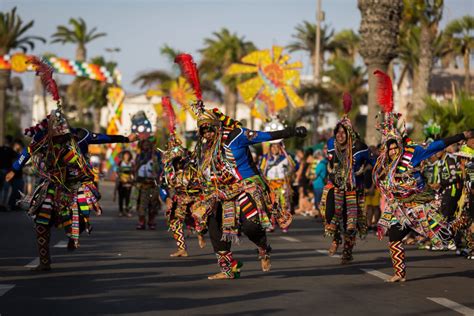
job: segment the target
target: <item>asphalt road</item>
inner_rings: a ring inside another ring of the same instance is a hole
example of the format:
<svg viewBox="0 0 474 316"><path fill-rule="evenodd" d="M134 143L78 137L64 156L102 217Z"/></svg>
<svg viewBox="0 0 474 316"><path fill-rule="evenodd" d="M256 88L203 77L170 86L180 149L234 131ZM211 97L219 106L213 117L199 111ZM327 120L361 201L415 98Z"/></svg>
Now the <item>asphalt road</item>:
<svg viewBox="0 0 474 316"><path fill-rule="evenodd" d="M393 273L385 241L381 242L373 236L357 241L353 265L340 265L340 257L328 257L325 251L331 242L322 236L322 224L312 218L298 217L286 235L278 231L268 235L273 249L271 271L263 274L252 243L243 237L244 242L233 249L236 258L244 262L241 278L236 280L210 281L206 276L218 272L215 258L209 240L206 248L199 249L195 235L188 238L189 258L170 258L169 254L175 250L175 244L165 226L165 220L161 215L157 231L135 231L136 218L119 218L111 197L112 185L104 182L101 186L105 215L91 218L95 229L91 236L81 236L81 248L70 254L65 248L65 236L61 230L54 230L52 240L53 271L43 273L30 272L26 266L34 264L37 256L31 220L22 212L0 212L0 316L11 315L244 315L317 315L474 315L474 262L455 256L453 252L432 252L416 250L413 246L407 249L407 282L403 284L387 284L382 280Z"/></svg>

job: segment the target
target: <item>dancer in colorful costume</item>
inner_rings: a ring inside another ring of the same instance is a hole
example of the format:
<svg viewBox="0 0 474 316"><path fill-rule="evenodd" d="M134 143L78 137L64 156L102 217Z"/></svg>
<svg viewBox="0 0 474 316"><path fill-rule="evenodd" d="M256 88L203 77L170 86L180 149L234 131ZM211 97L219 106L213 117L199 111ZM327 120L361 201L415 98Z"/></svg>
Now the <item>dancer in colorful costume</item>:
<svg viewBox="0 0 474 316"><path fill-rule="evenodd" d="M216 109L208 111L204 108L197 69L190 55L186 54L177 55L176 62L180 65L183 75L187 78L194 90L197 101L194 108L198 118L199 137L196 149L200 179L205 182L204 187L203 201L209 211L208 228L211 240L221 272L208 277L211 279L231 279L239 277L241 264L234 259L231 249L232 242L238 242L241 231L253 242L257 245L263 271L270 271L270 247L267 242L265 229L271 227L268 214L273 206L269 198L268 190L251 156L249 146L263 142L296 136L305 137L306 131L305 127L288 128L284 130L272 132L253 131L242 127L240 123L226 116Z"/></svg>
<svg viewBox="0 0 474 316"><path fill-rule="evenodd" d="M287 153L282 142L270 143L269 153L264 155L263 155L260 167L262 173L269 186L271 191L274 196L274 200L278 203L279 207L272 210L271 218L272 226L278 225L282 230L283 232L287 232L292 220L292 216L290 210L290 206L292 195L291 181L290 177L295 172L295 164L292 158Z"/></svg>
<svg viewBox="0 0 474 316"><path fill-rule="evenodd" d="M474 138L470 138L461 148L457 155L461 165L463 183L464 183L461 200L462 201L459 212L452 225L454 230L455 230L465 237L467 244L467 248L463 250L459 249L457 250L457 254L466 256L467 259L474 260Z"/></svg>
<svg viewBox="0 0 474 316"><path fill-rule="evenodd" d="M163 166L164 170L163 174L167 188L168 187L166 200L167 208L167 218L169 227L177 244L178 250L170 255L172 257L187 257L188 255L184 232L184 226L188 224L197 231L198 241L201 248L205 248L205 241L203 235L206 229L205 218L199 217L194 218L192 214L192 206L198 201L201 192L199 182L197 179L197 169L195 165L190 152L182 146L181 140L177 137L175 129L176 119L169 97L162 97L162 104L169 121L170 134L167 148L163 153Z"/></svg>
<svg viewBox="0 0 474 316"><path fill-rule="evenodd" d="M14 176L14 171L20 170L30 158L33 166L41 181L31 196L25 196L22 201L29 209L29 215L34 216L36 236L40 262L34 271L46 271L51 269L51 262L49 245L51 232L50 231L51 226L62 227L69 238L68 249L73 250L79 247L79 234L84 231L90 232L89 213L93 211L100 215L101 209L98 203L100 195L93 181L94 175L86 157L88 144L93 142L100 143L109 142L115 140L128 142L129 138L95 134L83 129L71 129L63 113L56 84L52 76L53 72L52 68L35 57L32 57L29 62L33 64L46 89L57 103L58 108L39 124L25 130L25 135L32 137L32 141L14 164L13 171L6 175L7 182Z"/></svg>
<svg viewBox="0 0 474 316"><path fill-rule="evenodd" d="M406 136L404 127L399 131L398 126L400 114L393 112L393 100L392 83L390 77L384 73L378 70L373 73L378 77L378 102L382 108L383 114L383 121L379 128L382 134L382 148L374 168L373 177L375 182L387 200L386 206L378 223L378 236L380 240L388 232L390 253L395 273L387 282L404 282L406 278L405 253L403 246L402 239L412 230L425 237L429 238L434 245L440 247L448 244L451 238L450 226L438 212L440 202L434 198L434 193L425 183L419 169L421 162L454 143L474 137L473 133L469 131L450 137L435 141L430 144L425 148L414 143Z"/></svg>
<svg viewBox="0 0 474 316"><path fill-rule="evenodd" d="M160 181L162 170L161 153L154 148L153 137L146 137L138 142L138 147L140 152L136 157L135 183L138 191L137 202L137 206L138 222L136 228L138 230L145 230L147 225L150 230L156 230L156 223L155 219L161 206L160 195Z"/></svg>
<svg viewBox="0 0 474 316"><path fill-rule="evenodd" d="M343 96L343 104L345 114L337 124L334 130L334 136L327 141L329 182L325 187L321 204L321 211L325 220L325 234L333 239L328 255L334 255L342 242L341 231L344 237L343 252L341 259L342 264L350 263L353 259L352 253L356 238L357 231L362 238L367 234L367 224L364 203L364 174L365 170L371 162L367 145L362 142L354 130L348 114L352 106L352 100L347 92Z"/></svg>

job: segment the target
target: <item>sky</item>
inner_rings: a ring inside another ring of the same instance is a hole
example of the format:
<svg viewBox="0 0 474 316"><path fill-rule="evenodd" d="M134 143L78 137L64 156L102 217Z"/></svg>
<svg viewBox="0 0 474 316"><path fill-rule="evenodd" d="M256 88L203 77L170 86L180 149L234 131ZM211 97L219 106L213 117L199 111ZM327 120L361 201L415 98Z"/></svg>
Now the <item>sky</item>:
<svg viewBox="0 0 474 316"><path fill-rule="evenodd" d="M17 6L17 12L24 21L34 20L34 26L28 34L41 36L48 39L48 44L38 43L33 53L38 54L51 52L60 57L74 59L76 47L72 44L50 44L50 36L55 32L58 25L67 25L69 19L81 17L86 21L88 28L97 27L98 31L107 33L107 37L102 37L87 45L88 58L103 55L106 59L116 61L123 77L123 85L127 93L136 93L144 90L131 82L141 72L157 69L171 70L171 62L159 54L160 47L166 44L180 51L193 54L199 60L198 50L203 47L203 40L224 27L253 42L260 49L270 48L273 44L284 46L291 42L296 26L304 20L315 21L317 0L127 0L0 0L0 11L8 11ZM346 28L358 31L360 20L360 13L357 8L357 0L322 0L322 7L325 14L325 22L337 31ZM474 0L445 0L445 9L441 25L467 14L474 15ZM303 74L311 73L308 56L303 53L293 53L293 60L300 60L304 63ZM31 86L33 75L24 73L21 77L27 89ZM107 52L105 48L120 48L120 52L116 53Z"/></svg>

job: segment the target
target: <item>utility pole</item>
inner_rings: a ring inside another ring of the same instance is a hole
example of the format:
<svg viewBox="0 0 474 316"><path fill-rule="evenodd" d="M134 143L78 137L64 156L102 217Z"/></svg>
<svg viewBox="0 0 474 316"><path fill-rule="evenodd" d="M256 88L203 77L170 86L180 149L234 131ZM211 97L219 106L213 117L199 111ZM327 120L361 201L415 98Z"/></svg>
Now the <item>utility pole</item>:
<svg viewBox="0 0 474 316"><path fill-rule="evenodd" d="M321 48L320 50L321 42L320 38L321 36L321 23L324 19L323 13L321 9L322 5L322 0L317 0L316 24L316 36L315 51L314 55L315 61L314 66L315 64L314 75L314 82L316 86L319 85L320 81L320 54Z"/></svg>
<svg viewBox="0 0 474 316"><path fill-rule="evenodd" d="M321 42L320 37L321 39L321 23L324 19L324 14L322 10L322 0L317 0L316 23L316 31L315 46L314 59L315 57L314 64L314 69L313 73L314 79L314 83L316 87L320 85L320 70L321 66L320 64ZM312 122L312 144L315 144L317 141L317 133L316 133L318 125L319 111L318 112L319 102L319 96L317 93L314 98L314 116Z"/></svg>

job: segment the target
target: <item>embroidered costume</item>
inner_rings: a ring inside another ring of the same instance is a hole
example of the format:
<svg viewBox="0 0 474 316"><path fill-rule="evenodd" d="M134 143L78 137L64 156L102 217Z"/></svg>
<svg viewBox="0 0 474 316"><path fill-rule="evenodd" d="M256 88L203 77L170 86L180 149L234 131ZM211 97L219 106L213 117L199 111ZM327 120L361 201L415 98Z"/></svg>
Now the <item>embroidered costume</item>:
<svg viewBox="0 0 474 316"><path fill-rule="evenodd" d="M84 129L71 129L61 109L60 99L55 81L52 77L53 68L32 56L29 62L33 64L45 87L57 103L58 109L52 111L50 115L40 123L35 126L25 130L25 135L32 137L31 143L22 153L13 166L13 171L18 171L31 159L34 170L41 179L32 196L25 196L22 202L28 206L28 214L34 218L37 242L40 258L40 264L35 270L40 271L49 270L51 261L49 252L50 234L50 226L62 227L69 238L68 249L73 250L79 246L79 234L84 231L91 232L91 226L89 220L89 214L93 211L100 215L101 209L98 203L100 195L93 181L94 175L87 158L88 150L87 146L91 143L103 143L115 141L128 142L128 138L121 136L111 136L91 133Z"/></svg>
<svg viewBox="0 0 474 316"><path fill-rule="evenodd" d="M184 257L188 256L184 232L185 224L197 231L199 244L202 249L205 245L203 235L206 231L206 220L205 213L197 213L193 216L192 210L199 210L199 208L193 208L193 205L198 202L201 191L200 184L197 178L197 169L189 151L181 145L181 142L175 133L175 114L168 97L162 97L162 104L169 121L170 135L167 148L163 153L163 164L164 170L163 175L167 191L167 196L165 200L169 198L170 202L166 212L169 228L177 244L178 250L170 255L172 257Z"/></svg>
<svg viewBox="0 0 474 316"><path fill-rule="evenodd" d="M251 156L249 146L263 142L295 136L305 136L307 131L303 128L290 128L281 131L271 132L252 131L241 126L241 124L224 115L216 109L212 110L204 109L197 70L191 56L186 54L180 54L175 60L179 65L193 88L198 101L194 106L198 118L199 138L196 148L199 177L203 183L203 203L207 208L209 216L208 221L208 228L211 240L221 272L208 278L213 279L239 278L241 264L234 259L231 250L232 242L238 242L241 231L257 246L262 265L262 270L266 271L270 270L270 247L267 242L265 229L271 227L268 214L273 207L268 194L268 189L259 172Z"/></svg>
<svg viewBox="0 0 474 316"><path fill-rule="evenodd" d="M458 249L458 254L463 255L468 259L474 260L474 144L471 139L472 147L465 145L462 146L460 151L456 154L460 161L462 173L462 180L463 184L460 208L453 223L453 230L456 230L466 241L466 249L462 250Z"/></svg>
<svg viewBox="0 0 474 316"><path fill-rule="evenodd" d="M334 238L328 254L333 255L342 242L341 231L344 237L342 264L347 264L353 260L352 251L355 244L357 231L362 238L367 234L367 224L364 203L364 172L366 165L370 163L368 147L362 142L354 130L351 122L347 115L351 108L352 104L351 96L346 93L343 98L344 108L346 113L336 126L334 130L334 136L327 141L329 181L324 190L321 205L321 211L325 220L325 235Z"/></svg>
<svg viewBox="0 0 474 316"><path fill-rule="evenodd" d="M291 223L292 219L290 208L292 194L291 181L290 177L295 172L295 164L291 157L286 152L281 142L270 144L270 153L263 155L260 165L260 169L273 195L273 199L277 202L279 207L271 214L271 218L272 226L278 225L282 230L284 232L286 232ZM278 213L274 214L276 210Z"/></svg>
<svg viewBox="0 0 474 316"><path fill-rule="evenodd" d="M138 223L136 227L137 230L145 230L147 225L150 230L156 230L156 223L155 219L161 206L160 195L160 185L159 181L161 176L162 169L161 160L161 153L155 150L152 140L150 138L146 138L139 141L138 147L140 151L136 158L136 166L135 175L137 190L138 190L137 205Z"/></svg>
<svg viewBox="0 0 474 316"><path fill-rule="evenodd" d="M406 274L405 261L405 253L402 242L403 238L412 230L425 237L430 239L435 246L447 245L451 238L451 231L449 225L438 211L441 202L434 198L434 193L426 184L419 170L420 163L450 145L465 139L465 134L460 134L433 142L425 148L412 142L405 134L404 128L400 131L397 126L401 114L393 112L392 84L389 76L377 70L374 74L379 77L378 101L382 108L383 114L383 121L379 128L382 134L382 149L374 168L373 179L385 197L387 202L382 215L378 223L378 234L380 239L388 232L389 240L389 247L395 274L389 281L394 282L405 281Z"/></svg>

